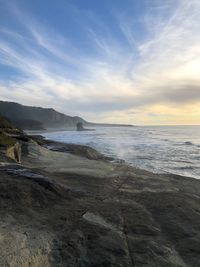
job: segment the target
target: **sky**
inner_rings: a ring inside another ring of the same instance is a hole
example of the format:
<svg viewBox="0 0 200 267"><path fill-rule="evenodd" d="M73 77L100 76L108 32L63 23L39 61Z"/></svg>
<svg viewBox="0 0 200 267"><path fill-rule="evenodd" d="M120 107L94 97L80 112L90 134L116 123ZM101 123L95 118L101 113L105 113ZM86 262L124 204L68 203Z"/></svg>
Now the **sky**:
<svg viewBox="0 0 200 267"><path fill-rule="evenodd" d="M127 123L141 125L200 125L200 0L194 0L56 0L0 0L0 100L18 102L27 105L50 107L69 115L78 115L90 121L98 122Z"/></svg>

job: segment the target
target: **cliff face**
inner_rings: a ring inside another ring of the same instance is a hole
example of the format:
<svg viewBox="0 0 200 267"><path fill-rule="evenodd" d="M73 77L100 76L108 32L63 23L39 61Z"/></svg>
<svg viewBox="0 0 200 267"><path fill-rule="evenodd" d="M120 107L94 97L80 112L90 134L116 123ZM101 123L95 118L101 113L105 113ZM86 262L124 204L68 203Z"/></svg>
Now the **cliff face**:
<svg viewBox="0 0 200 267"><path fill-rule="evenodd" d="M5 153L7 157L8 157L19 163L21 163L21 144L17 142L13 145L14 146L9 147L6 149L6 153Z"/></svg>
<svg viewBox="0 0 200 267"><path fill-rule="evenodd" d="M44 128L67 128L76 129L76 125L81 122L84 128L85 126L94 127L120 127L125 126L132 127L132 125L116 124L92 123L85 120L80 117L76 116L69 116L61 113L51 108L46 108L27 106L22 105L17 103L11 102L0 101L0 114L1 114L13 122L17 127L28 130L41 130Z"/></svg>
<svg viewBox="0 0 200 267"><path fill-rule="evenodd" d="M74 128L78 122L82 122L83 124L87 124L87 122L81 118L76 116L74 117L68 116L64 114L58 112L51 108L44 108L38 107L24 106L20 104L12 102L8 102L0 101L0 114L1 114L6 117L17 125L21 126L25 129L30 127L30 122L32 121L36 122L45 128L63 127L70 128ZM25 124L28 122L28 125Z"/></svg>

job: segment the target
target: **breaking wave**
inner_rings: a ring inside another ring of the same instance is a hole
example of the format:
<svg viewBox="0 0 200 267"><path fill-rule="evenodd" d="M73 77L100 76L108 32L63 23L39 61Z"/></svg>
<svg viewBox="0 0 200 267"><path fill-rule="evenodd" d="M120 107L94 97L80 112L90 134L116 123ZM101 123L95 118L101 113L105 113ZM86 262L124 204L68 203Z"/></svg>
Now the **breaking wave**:
<svg viewBox="0 0 200 267"><path fill-rule="evenodd" d="M113 128L109 127L102 127L96 128L96 131L88 131L84 132L68 131L45 133L44 136L51 139L68 143L76 143L90 146L109 156L119 158L134 166L154 172L166 172L198 178L200 178L200 126L164 126L160 127L117 127Z"/></svg>

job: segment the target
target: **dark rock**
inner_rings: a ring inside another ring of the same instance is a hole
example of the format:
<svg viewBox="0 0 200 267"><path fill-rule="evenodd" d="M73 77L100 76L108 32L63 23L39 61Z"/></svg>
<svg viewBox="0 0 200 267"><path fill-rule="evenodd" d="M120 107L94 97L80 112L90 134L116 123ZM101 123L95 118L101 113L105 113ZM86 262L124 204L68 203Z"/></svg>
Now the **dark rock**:
<svg viewBox="0 0 200 267"><path fill-rule="evenodd" d="M78 122L76 126L77 131L95 131L95 129L84 128L83 125L83 123L82 122Z"/></svg>
<svg viewBox="0 0 200 267"><path fill-rule="evenodd" d="M77 116L69 116L62 113L58 112L52 108L45 108L29 106L26 106L13 102L0 101L0 113L7 118L13 123L15 123L24 129L39 130L51 128L66 128L75 129L78 122L82 123L86 126L105 126L103 127L110 126L125 126L132 127L132 125L102 124L88 122L82 118Z"/></svg>
<svg viewBox="0 0 200 267"><path fill-rule="evenodd" d="M32 139L40 145L41 145L53 151L70 153L71 154L79 156L93 160L97 160L114 161L114 159L110 157L108 157L94 149L88 146L82 145L72 144L68 144L60 142L52 141L53 140L44 139L44 137L36 135L34 136L28 136ZM124 162L120 160L116 160L116 163L121 163Z"/></svg>
<svg viewBox="0 0 200 267"><path fill-rule="evenodd" d="M123 165L113 166L112 174L98 177L61 171L55 171L51 172L43 168L37 168L33 163L33 168L11 164L0 165L0 232L3 242L0 242L0 266L54 266L63 267L67 266L88 267L100 266L119 267L155 267L159 266L166 267L200 267L200 180L168 174L164 175L155 174ZM43 145L56 145L56 143L40 139ZM72 147L73 153L81 153L81 147ZM61 147L61 142L57 146Z"/></svg>
<svg viewBox="0 0 200 267"><path fill-rule="evenodd" d="M77 127L77 131L83 131L84 130L83 125L83 123L79 122L78 122L76 126Z"/></svg>

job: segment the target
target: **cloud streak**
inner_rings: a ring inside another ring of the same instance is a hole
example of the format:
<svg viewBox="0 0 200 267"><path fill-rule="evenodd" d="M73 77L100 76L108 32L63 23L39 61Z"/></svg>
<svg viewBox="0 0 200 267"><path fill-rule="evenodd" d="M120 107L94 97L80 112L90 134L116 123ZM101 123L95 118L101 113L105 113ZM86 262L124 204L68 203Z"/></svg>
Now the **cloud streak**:
<svg viewBox="0 0 200 267"><path fill-rule="evenodd" d="M77 25L86 38L81 40L82 45L78 44L64 32L42 23L37 17L33 17L29 12L22 7L15 5L9 5L9 13L24 30L3 25L0 29L0 64L20 72L20 75L0 80L0 95L2 99L16 101L26 104L47 106L51 106L69 114L81 114L94 121L96 117L101 120L112 121L114 112L118 114L118 121L145 123L156 123L156 116L148 115L154 113L153 108L159 106L160 111L154 109L162 114L164 110L176 107L177 116L181 116L182 110L192 105L200 113L199 105L200 101L200 44L200 2L196 0L181 0L172 1L168 0L164 6L161 1L155 1L150 5L145 1L145 12L133 20L130 11L123 13L116 9L110 15L115 22L116 31L109 25L100 21L93 13L74 6L68 12L78 13ZM134 111L134 115L132 119L129 115ZM86 20L87 11L90 17ZM140 27L144 31L139 33Z"/></svg>

